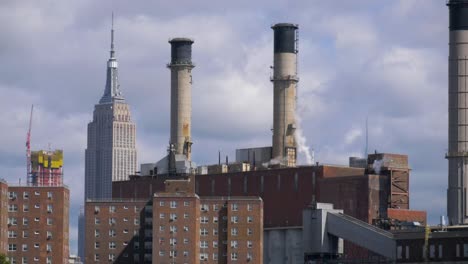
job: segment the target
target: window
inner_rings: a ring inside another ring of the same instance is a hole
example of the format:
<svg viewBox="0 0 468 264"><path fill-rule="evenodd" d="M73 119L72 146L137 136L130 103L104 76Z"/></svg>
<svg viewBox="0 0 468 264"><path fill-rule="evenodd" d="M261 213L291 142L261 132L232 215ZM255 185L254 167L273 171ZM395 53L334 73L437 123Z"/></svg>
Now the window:
<svg viewBox="0 0 468 264"><path fill-rule="evenodd" d="M134 249L139 249L139 242L137 241L135 242L134 243Z"/></svg>
<svg viewBox="0 0 468 264"><path fill-rule="evenodd" d="M208 217L206 216L204 216L200 218L200 222L203 224L207 224L208 222Z"/></svg>
<svg viewBox="0 0 468 264"><path fill-rule="evenodd" d="M99 213L100 211L100 207L99 206L95 206L95 214Z"/></svg>
<svg viewBox="0 0 468 264"><path fill-rule="evenodd" d="M236 240L232 240L234 241L231 241L231 248L238 248L238 242Z"/></svg>
<svg viewBox="0 0 468 264"><path fill-rule="evenodd" d="M206 241L200 241L200 248L208 248L208 242Z"/></svg>
<svg viewBox="0 0 468 264"><path fill-rule="evenodd" d="M218 229L213 229L213 235L217 236L218 234Z"/></svg>
<svg viewBox="0 0 468 264"><path fill-rule="evenodd" d="M190 202L188 201L184 201L184 206L186 206L186 207L190 205Z"/></svg>
<svg viewBox="0 0 468 264"><path fill-rule="evenodd" d="M112 213L116 213L116 206L109 206L109 212Z"/></svg>
<svg viewBox="0 0 468 264"><path fill-rule="evenodd" d="M217 253L213 253L213 260L218 260L218 254Z"/></svg>
<svg viewBox="0 0 468 264"><path fill-rule="evenodd" d="M165 206L165 202L164 201L160 201L159 205L162 207L163 206Z"/></svg>
<svg viewBox="0 0 468 264"><path fill-rule="evenodd" d="M52 245L51 244L47 244L46 247L47 252L51 252L52 250Z"/></svg>
<svg viewBox="0 0 468 264"><path fill-rule="evenodd" d="M140 211L140 208L137 206L134 207L134 212L137 213Z"/></svg>
<svg viewBox="0 0 468 264"><path fill-rule="evenodd" d="M208 253L200 253L200 260L206 260L204 261L208 260Z"/></svg>
<svg viewBox="0 0 468 264"><path fill-rule="evenodd" d="M100 242L95 242L95 249L99 249L100 247Z"/></svg>
<svg viewBox="0 0 468 264"><path fill-rule="evenodd" d="M160 213L160 217L159 215L160 219L164 219L165 218L165 214L164 213Z"/></svg>
<svg viewBox="0 0 468 264"><path fill-rule="evenodd" d="M128 206L124 205L123 208L124 210L128 210Z"/></svg>
<svg viewBox="0 0 468 264"><path fill-rule="evenodd" d="M51 231L47 231L47 238L48 240L52 238L52 232Z"/></svg>
<svg viewBox="0 0 468 264"><path fill-rule="evenodd" d="M29 192L23 192L23 199L26 200L29 198Z"/></svg>
<svg viewBox="0 0 468 264"><path fill-rule="evenodd" d="M17 198L17 196L16 192L8 192L8 195L9 199L13 200Z"/></svg>
<svg viewBox="0 0 468 264"><path fill-rule="evenodd" d="M39 231L34 231L35 236L36 235L39 235Z"/></svg>
<svg viewBox="0 0 468 264"><path fill-rule="evenodd" d="M95 254L94 259L95 261L99 261L100 260L99 255L100 254Z"/></svg>
<svg viewBox="0 0 468 264"><path fill-rule="evenodd" d="M109 224L112 225L116 224L116 219L114 218L109 218Z"/></svg>
<svg viewBox="0 0 468 264"><path fill-rule="evenodd" d="M159 231L161 232L165 231L165 226L161 225L160 224Z"/></svg>
<svg viewBox="0 0 468 264"><path fill-rule="evenodd" d="M249 235L249 236L253 234L253 230L251 228L247 228L247 235Z"/></svg>
<svg viewBox="0 0 468 264"><path fill-rule="evenodd" d="M213 211L217 211L219 208L218 204L214 204L213 207Z"/></svg>
<svg viewBox="0 0 468 264"><path fill-rule="evenodd" d="M52 264L52 257L51 256L47 256L46 260L46 264Z"/></svg>
<svg viewBox="0 0 468 264"><path fill-rule="evenodd" d="M238 223L238 216L232 216L231 219L231 223Z"/></svg>
<svg viewBox="0 0 468 264"><path fill-rule="evenodd" d="M37 209L41 208L40 207L40 205L39 204L35 204L34 208L35 207Z"/></svg>
<svg viewBox="0 0 468 264"><path fill-rule="evenodd" d="M190 241L186 238L184 238L184 241L183 239L184 244L188 244L189 242Z"/></svg>
<svg viewBox="0 0 468 264"><path fill-rule="evenodd" d="M218 241L213 241L213 248L217 248L218 246Z"/></svg>
<svg viewBox="0 0 468 264"><path fill-rule="evenodd" d="M99 225L100 223L100 218L96 217L95 218L95 225Z"/></svg>
<svg viewBox="0 0 468 264"><path fill-rule="evenodd" d="M38 196L40 195L40 192L39 191L35 191L35 195Z"/></svg>
<svg viewBox="0 0 468 264"><path fill-rule="evenodd" d="M18 210L18 205L14 204L9 204L8 208L8 212L17 212Z"/></svg>
<svg viewBox="0 0 468 264"><path fill-rule="evenodd" d="M171 201L170 204L170 208L177 208L177 201Z"/></svg>
<svg viewBox="0 0 468 264"><path fill-rule="evenodd" d="M171 213L170 216L170 220L172 221L176 221L177 219L177 215L175 213Z"/></svg>
<svg viewBox="0 0 468 264"><path fill-rule="evenodd" d="M23 217L23 225L28 225L29 221L28 218Z"/></svg>
<svg viewBox="0 0 468 264"><path fill-rule="evenodd" d="M22 264L27 264L28 263L27 258L28 257L22 257Z"/></svg>
<svg viewBox="0 0 468 264"><path fill-rule="evenodd" d="M177 255L177 251L175 250L171 250L170 253L170 257L176 257Z"/></svg>
<svg viewBox="0 0 468 264"><path fill-rule="evenodd" d="M248 216L247 218L247 222L250 223L254 222L253 221L253 216Z"/></svg>
<svg viewBox="0 0 468 264"><path fill-rule="evenodd" d="M238 211L238 204L234 203L232 204L231 205L231 210L234 211Z"/></svg>
<svg viewBox="0 0 468 264"><path fill-rule="evenodd" d="M183 253L184 257L188 257L189 256L189 252L188 251L184 251Z"/></svg>
<svg viewBox="0 0 468 264"><path fill-rule="evenodd" d="M202 212L203 211L209 211L209 206L206 204L202 204L200 208Z"/></svg>
<svg viewBox="0 0 468 264"><path fill-rule="evenodd" d="M252 211L253 209L253 208L252 204L247 204L247 209L248 211Z"/></svg>
<svg viewBox="0 0 468 264"><path fill-rule="evenodd" d="M53 211L53 205L52 204L48 204L47 207L47 211L48 213L52 213Z"/></svg>
<svg viewBox="0 0 468 264"><path fill-rule="evenodd" d="M53 221L51 218L47 218L47 225L52 225Z"/></svg>
<svg viewBox="0 0 468 264"><path fill-rule="evenodd" d="M23 231L23 238L28 238L29 236L29 232L27 231Z"/></svg>
<svg viewBox="0 0 468 264"><path fill-rule="evenodd" d="M247 241L247 248L252 248L253 244L252 241Z"/></svg>
<svg viewBox="0 0 468 264"><path fill-rule="evenodd" d="M159 256L165 256L165 251L161 250L160 252L159 250Z"/></svg>
<svg viewBox="0 0 468 264"><path fill-rule="evenodd" d="M231 235L233 236L237 236L238 234L238 229L236 228L231 228Z"/></svg>
<svg viewBox="0 0 468 264"><path fill-rule="evenodd" d="M95 231L95 237L100 237L100 232L97 228Z"/></svg>
<svg viewBox="0 0 468 264"><path fill-rule="evenodd" d="M40 218L39 217L35 217L34 221L37 222L39 222Z"/></svg>
<svg viewBox="0 0 468 264"><path fill-rule="evenodd" d="M124 217L123 220L124 222L128 222L128 218L126 217Z"/></svg>
<svg viewBox="0 0 468 264"><path fill-rule="evenodd" d="M252 254L253 253L249 252L247 254L247 261L251 261L252 259Z"/></svg>
<svg viewBox="0 0 468 264"><path fill-rule="evenodd" d="M17 225L17 218L11 217L9 218L8 219L8 225Z"/></svg>
<svg viewBox="0 0 468 264"><path fill-rule="evenodd" d="M109 249L115 249L116 247L116 243L114 242L109 242Z"/></svg>
<svg viewBox="0 0 468 264"><path fill-rule="evenodd" d="M15 231L9 230L8 233L8 238L16 238L17 236L17 232Z"/></svg>
<svg viewBox="0 0 468 264"><path fill-rule="evenodd" d="M16 248L16 244L9 244L8 249L8 251L16 251L17 247Z"/></svg>
<svg viewBox="0 0 468 264"><path fill-rule="evenodd" d="M237 260L238 258L238 254L236 252L232 252L234 253L231 253L231 260Z"/></svg>
<svg viewBox="0 0 468 264"><path fill-rule="evenodd" d="M170 226L170 232L172 233L176 233L177 231L177 226Z"/></svg>
<svg viewBox="0 0 468 264"><path fill-rule="evenodd" d="M52 195L53 197L52 192L48 191L50 192L47 192L47 197L48 199L52 199Z"/></svg>
<svg viewBox="0 0 468 264"><path fill-rule="evenodd" d="M28 245L26 244L22 244L22 251L28 251Z"/></svg>
<svg viewBox="0 0 468 264"><path fill-rule="evenodd" d="M116 231L114 229L110 229L112 230L109 230L109 237L115 237L116 235Z"/></svg>
<svg viewBox="0 0 468 264"><path fill-rule="evenodd" d="M109 254L109 261L114 261L115 259L115 254L111 254L113 253Z"/></svg>
<svg viewBox="0 0 468 264"><path fill-rule="evenodd" d="M140 220L138 219L134 219L134 225L140 225Z"/></svg>
<svg viewBox="0 0 468 264"><path fill-rule="evenodd" d="M23 204L23 212L29 212L29 205L27 204Z"/></svg>
<svg viewBox="0 0 468 264"><path fill-rule="evenodd" d="M170 245L173 246L177 244L177 239L175 238L170 238Z"/></svg>
<svg viewBox="0 0 468 264"><path fill-rule="evenodd" d="M200 231L200 235L203 236L207 236L208 234L208 232L206 228L201 228Z"/></svg>
<svg viewBox="0 0 468 264"><path fill-rule="evenodd" d="M185 232L188 232L189 231L189 227L188 226L184 226L183 228Z"/></svg>
<svg viewBox="0 0 468 264"><path fill-rule="evenodd" d="M218 223L218 218L219 217L215 216L213 218L213 223Z"/></svg>
<svg viewBox="0 0 468 264"><path fill-rule="evenodd" d="M124 229L123 232L125 234L127 234L129 232L128 229Z"/></svg>
<svg viewBox="0 0 468 264"><path fill-rule="evenodd" d="M189 214L188 213L184 213L184 218L187 219L189 218Z"/></svg>

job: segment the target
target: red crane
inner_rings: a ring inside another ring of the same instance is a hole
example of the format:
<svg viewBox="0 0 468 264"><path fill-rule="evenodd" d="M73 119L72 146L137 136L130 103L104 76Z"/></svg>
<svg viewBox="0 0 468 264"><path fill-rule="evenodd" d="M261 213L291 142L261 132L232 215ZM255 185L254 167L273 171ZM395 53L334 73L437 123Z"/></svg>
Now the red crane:
<svg viewBox="0 0 468 264"><path fill-rule="evenodd" d="M27 180L28 186L31 182L31 178L30 180L31 174L31 150L30 145L32 121L33 113L33 106L32 104L31 108L29 124L26 141L26 149L27 167Z"/></svg>

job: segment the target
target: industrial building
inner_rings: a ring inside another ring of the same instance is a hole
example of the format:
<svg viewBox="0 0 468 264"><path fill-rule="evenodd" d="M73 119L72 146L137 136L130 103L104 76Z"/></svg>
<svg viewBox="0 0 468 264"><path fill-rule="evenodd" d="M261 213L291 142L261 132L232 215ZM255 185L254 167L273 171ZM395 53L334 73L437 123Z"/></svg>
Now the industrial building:
<svg viewBox="0 0 468 264"><path fill-rule="evenodd" d="M193 192L194 188L193 178L179 180L164 180L164 191L157 192L145 199L115 199L104 201L87 201L85 206L86 224L86 235L85 262L142 263L257 263L263 263L263 201L257 197L200 197Z"/></svg>

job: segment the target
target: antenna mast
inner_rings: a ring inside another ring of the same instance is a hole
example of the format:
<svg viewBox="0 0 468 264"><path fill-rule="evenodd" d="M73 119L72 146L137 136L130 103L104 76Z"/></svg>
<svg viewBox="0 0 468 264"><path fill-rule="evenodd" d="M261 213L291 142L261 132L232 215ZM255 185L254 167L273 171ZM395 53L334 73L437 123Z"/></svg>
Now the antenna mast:
<svg viewBox="0 0 468 264"><path fill-rule="evenodd" d="M27 183L28 185L32 184L31 165L31 147L30 149L31 141L31 130L32 126L33 110L33 104L31 107L30 115L28 133L27 131L26 146L27 170Z"/></svg>

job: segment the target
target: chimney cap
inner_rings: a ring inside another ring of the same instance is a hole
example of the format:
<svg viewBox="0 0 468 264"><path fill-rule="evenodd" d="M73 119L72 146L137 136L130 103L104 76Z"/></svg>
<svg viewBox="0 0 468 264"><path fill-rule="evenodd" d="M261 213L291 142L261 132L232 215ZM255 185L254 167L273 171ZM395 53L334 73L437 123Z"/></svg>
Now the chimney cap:
<svg viewBox="0 0 468 264"><path fill-rule="evenodd" d="M173 38L168 41L170 43L181 42L185 42L194 43L194 40L190 38L180 37L175 37L177 38Z"/></svg>
<svg viewBox="0 0 468 264"><path fill-rule="evenodd" d="M272 29L284 27L291 27L295 29L298 29L298 24L288 23L278 23L271 26Z"/></svg>

